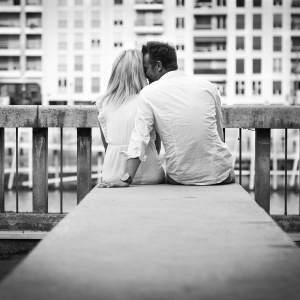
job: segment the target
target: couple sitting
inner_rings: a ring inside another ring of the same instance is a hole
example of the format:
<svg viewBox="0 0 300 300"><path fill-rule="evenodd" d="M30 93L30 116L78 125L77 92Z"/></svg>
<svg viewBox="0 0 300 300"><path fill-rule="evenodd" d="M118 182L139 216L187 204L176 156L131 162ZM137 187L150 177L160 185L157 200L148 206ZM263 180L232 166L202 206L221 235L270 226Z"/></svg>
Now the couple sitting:
<svg viewBox="0 0 300 300"><path fill-rule="evenodd" d="M106 153L103 168L103 182L97 187L125 187L131 184L157 184L167 182L171 184L196 185L207 185L225 183L230 183L235 181L232 156L227 146L224 142L222 122L221 104L217 89L209 82L189 77L182 71L178 70L176 52L174 48L168 44L157 42L148 42L146 46L142 46L142 53L136 50L127 50L122 52L114 62L107 90L96 104L98 108L101 134ZM165 174L158 155L160 151L161 140L165 148L166 170ZM148 86L146 78L150 81Z"/></svg>

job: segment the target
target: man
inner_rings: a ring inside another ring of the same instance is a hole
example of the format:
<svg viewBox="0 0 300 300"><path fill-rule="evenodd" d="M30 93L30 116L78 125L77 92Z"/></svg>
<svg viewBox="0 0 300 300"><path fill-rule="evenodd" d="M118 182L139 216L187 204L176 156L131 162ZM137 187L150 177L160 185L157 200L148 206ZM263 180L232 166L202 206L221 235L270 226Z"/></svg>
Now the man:
<svg viewBox="0 0 300 300"><path fill-rule="evenodd" d="M140 94L140 100L134 128L127 152L123 153L127 161L124 174L120 169L120 181L111 183L104 183L99 187L125 187L130 185L141 161L146 161L145 150L150 138L150 133L154 127L160 136L165 149L166 169L168 183L173 184L198 185L207 185L223 183L230 183L235 181L232 165L233 163L232 156L227 146L223 141L221 105L217 90L210 82L188 77L183 71L178 70L176 52L174 48L167 43L155 42L149 42L142 49L145 74L150 84L143 89Z"/></svg>

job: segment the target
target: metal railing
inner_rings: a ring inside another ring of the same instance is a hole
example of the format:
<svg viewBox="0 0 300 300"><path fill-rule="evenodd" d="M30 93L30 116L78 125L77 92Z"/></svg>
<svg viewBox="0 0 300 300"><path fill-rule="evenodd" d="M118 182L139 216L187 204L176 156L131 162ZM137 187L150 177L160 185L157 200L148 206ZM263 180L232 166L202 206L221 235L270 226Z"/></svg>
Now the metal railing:
<svg viewBox="0 0 300 300"><path fill-rule="evenodd" d="M97 110L94 106L0 106L0 212L5 212L4 200L5 139L5 128L16 128L16 147L18 148L18 129L23 127L32 128L32 177L33 213L48 213L48 128L60 128L60 210L62 214L62 203L63 149L63 128L77 128L77 202L79 203L91 189L91 154L92 140L91 131L93 127L98 127ZM300 143L300 106L222 106L225 141L226 141L226 128L239 128L239 134L239 168L238 172L240 185L242 182L242 163L243 151L242 147L243 129L255 129L255 201L269 213L270 209L271 139L271 129L285 129L285 199L285 210L283 214L287 214L287 147L288 129L299 130L299 145ZM16 153L16 177L18 177L18 149ZM18 183L16 189L16 212L18 212ZM300 180L300 170L297 178Z"/></svg>

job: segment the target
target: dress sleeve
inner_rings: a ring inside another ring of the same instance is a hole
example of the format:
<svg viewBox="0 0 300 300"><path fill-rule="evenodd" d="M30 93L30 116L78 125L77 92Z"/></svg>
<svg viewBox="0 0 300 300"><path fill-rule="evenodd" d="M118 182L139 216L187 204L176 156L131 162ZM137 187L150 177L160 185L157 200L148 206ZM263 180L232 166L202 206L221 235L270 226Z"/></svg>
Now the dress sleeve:
<svg viewBox="0 0 300 300"><path fill-rule="evenodd" d="M106 116L103 105L101 101L95 102L98 109L99 114L98 115L98 120L100 125L106 141L107 141L107 121Z"/></svg>
<svg viewBox="0 0 300 300"><path fill-rule="evenodd" d="M153 111L151 107L145 100L141 95L140 97L137 112L135 119L135 124L130 140L127 152L123 151L121 153L125 158L127 160L131 158L138 158L142 161L145 161L147 157L145 154L145 151L150 139L154 138L155 131L153 126L154 120Z"/></svg>

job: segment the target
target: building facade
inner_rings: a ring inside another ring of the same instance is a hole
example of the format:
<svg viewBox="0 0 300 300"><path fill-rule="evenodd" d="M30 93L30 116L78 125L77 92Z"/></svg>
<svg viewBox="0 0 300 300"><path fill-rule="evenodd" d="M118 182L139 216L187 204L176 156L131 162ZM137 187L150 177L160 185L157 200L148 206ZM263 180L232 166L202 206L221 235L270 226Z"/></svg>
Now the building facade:
<svg viewBox="0 0 300 300"><path fill-rule="evenodd" d="M39 96L43 104L86 104L95 99L105 91L114 58L124 49L139 48L148 40L158 40L170 42L177 50L179 68L183 70L189 75L212 81L218 86L224 104L300 104L297 95L299 90L300 12L300 0L294 0L0 0L0 82L2 103L11 93L12 86L20 90L21 100L17 104L38 103L34 99Z"/></svg>

